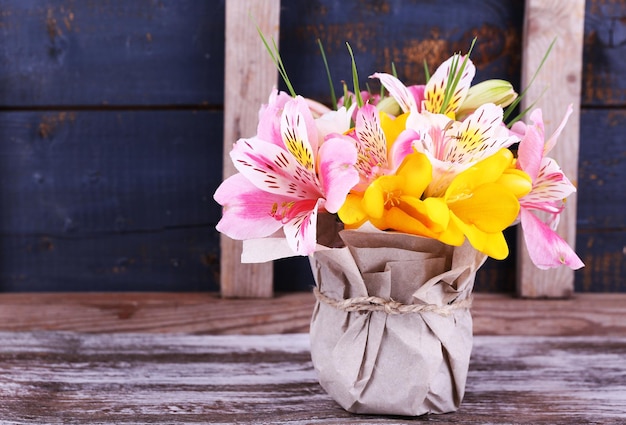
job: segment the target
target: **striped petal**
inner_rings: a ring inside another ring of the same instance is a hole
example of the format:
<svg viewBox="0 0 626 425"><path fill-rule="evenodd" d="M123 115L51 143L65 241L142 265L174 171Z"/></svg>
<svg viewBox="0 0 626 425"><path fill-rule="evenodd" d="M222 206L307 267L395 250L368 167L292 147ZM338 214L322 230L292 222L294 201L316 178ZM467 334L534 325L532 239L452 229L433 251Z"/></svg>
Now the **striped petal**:
<svg viewBox="0 0 626 425"><path fill-rule="evenodd" d="M557 213L561 212L563 200L576 191L575 187L564 174L556 161L551 158L543 158L537 178L533 182L533 187L531 192L519 200L527 208L542 210L553 213Z"/></svg>
<svg viewBox="0 0 626 425"><path fill-rule="evenodd" d="M317 219L318 209L323 200L311 201L304 202L299 212L296 213L292 219L285 223L283 230L289 246L299 255L308 255L313 253L316 248Z"/></svg>
<svg viewBox="0 0 626 425"><path fill-rule="evenodd" d="M482 160L502 148L510 146L520 140L516 137L510 134L502 124L503 110L494 104L487 104L482 106L469 116L457 127L451 127L446 133L446 137L449 141L445 147L445 152L442 160L460 164L467 164Z"/></svg>
<svg viewBox="0 0 626 425"><path fill-rule="evenodd" d="M581 268L585 265L569 245L555 232L532 213L525 209L521 209L521 223L525 241L529 256L535 265L540 269L548 269L564 265L574 270Z"/></svg>
<svg viewBox="0 0 626 425"><path fill-rule="evenodd" d="M403 112L409 112L413 110L418 111L418 106L412 91L408 88L398 79L392 75L384 73L375 73L369 77L379 79L382 85L386 88L389 93L398 103ZM419 93L419 89L414 92Z"/></svg>
<svg viewBox="0 0 626 425"><path fill-rule="evenodd" d="M454 65L456 62L456 73L460 70L461 65L465 59L465 56L454 55L439 66L426 85L423 105L425 110L434 113L441 113L445 115L449 115L457 111L465 99L476 71L475 67L468 57L458 84L445 110L441 110L444 103L445 92L450 80L456 78L456 75L452 75Z"/></svg>
<svg viewBox="0 0 626 425"><path fill-rule="evenodd" d="M319 178L326 201L324 207L329 213L335 213L343 204L348 193L359 181L359 174L355 166L357 159L357 150L354 144L347 138L336 137L326 140L319 149Z"/></svg>
<svg viewBox="0 0 626 425"><path fill-rule="evenodd" d="M301 166L289 152L279 146L257 139L241 139L235 145L230 154L232 161L236 168L260 189L271 193L293 197L298 199L315 198L320 197L315 174Z"/></svg>
<svg viewBox="0 0 626 425"><path fill-rule="evenodd" d="M215 229L234 239L245 239L266 237L279 230L282 225L281 221L275 218L272 213L278 203L289 201L289 198L272 196L253 185L244 175L237 173L227 179L219 186L214 195L214 199L223 207L223 215Z"/></svg>
<svg viewBox="0 0 626 425"><path fill-rule="evenodd" d="M280 127L281 135L285 147L302 167L308 171L313 172L315 168L315 158L314 154L317 150L318 143L316 126L311 113L307 106L306 101L299 96L294 99L286 103L284 109L281 119Z"/></svg>
<svg viewBox="0 0 626 425"><path fill-rule="evenodd" d="M357 145L359 156L359 166L366 175L369 175L374 169L387 167L387 144L385 135L382 129L378 110L372 105L366 104L357 111L355 130L357 140Z"/></svg>

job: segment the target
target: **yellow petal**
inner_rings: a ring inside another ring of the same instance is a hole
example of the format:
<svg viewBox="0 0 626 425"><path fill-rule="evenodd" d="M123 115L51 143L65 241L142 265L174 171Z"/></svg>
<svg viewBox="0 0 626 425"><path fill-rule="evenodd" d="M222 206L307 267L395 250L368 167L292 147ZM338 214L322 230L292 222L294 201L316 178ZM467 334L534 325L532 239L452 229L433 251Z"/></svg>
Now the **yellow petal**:
<svg viewBox="0 0 626 425"><path fill-rule="evenodd" d="M394 198L400 195L403 186L404 180L402 177L391 175L379 177L371 183L365 191L363 197L362 205L365 212L368 216L375 218L381 218L384 212L385 204L389 202L394 202Z"/></svg>
<svg viewBox="0 0 626 425"><path fill-rule="evenodd" d="M388 228L401 232L432 238L436 238L437 234L427 227L425 224L411 216L401 209L396 207L393 207L386 211L385 218Z"/></svg>
<svg viewBox="0 0 626 425"><path fill-rule="evenodd" d="M338 215L341 221L347 226L359 225L366 221L367 216L362 206L362 196L354 194L348 194L344 203L338 211Z"/></svg>
<svg viewBox="0 0 626 425"><path fill-rule="evenodd" d="M475 164L475 165L460 173L455 177L446 191L446 197L471 192L473 188L486 183L491 183L497 180L506 169L510 168L514 158L510 150L503 148L494 154Z"/></svg>
<svg viewBox="0 0 626 425"><path fill-rule="evenodd" d="M528 174L523 171L513 168L509 168L503 172L502 176L495 182L497 183L503 185L515 195L519 199L528 194L532 189L532 180Z"/></svg>
<svg viewBox="0 0 626 425"><path fill-rule="evenodd" d="M458 246L462 245L465 239L465 236L462 230L456 223L454 220L450 219L448 225L444 231L438 235L438 240L446 244L454 246ZM449 214L450 218L454 215L450 212Z"/></svg>
<svg viewBox="0 0 626 425"><path fill-rule="evenodd" d="M460 197L455 200L448 202L448 206L458 218L467 224L476 225L480 230L490 233L502 231L513 223L517 217L519 212L519 201L512 192L502 185L495 183L488 183L475 188L467 197Z"/></svg>
<svg viewBox="0 0 626 425"><path fill-rule="evenodd" d="M399 207L409 215L423 223L427 227L436 233L442 232L447 228L449 221L449 209L443 198L428 198L423 201L413 197L403 196Z"/></svg>
<svg viewBox="0 0 626 425"><path fill-rule="evenodd" d="M387 152L391 152L391 147L401 132L406 129L406 121L408 117L409 113L405 113L394 118L394 117L381 111L380 116L381 127L385 135L387 143Z"/></svg>
<svg viewBox="0 0 626 425"><path fill-rule="evenodd" d="M501 260L506 258L508 256L509 252L508 246L502 232L489 233L482 231L473 225L465 223L452 213L451 216L451 220L465 235L473 247L479 251L495 259Z"/></svg>
<svg viewBox="0 0 626 425"><path fill-rule="evenodd" d="M396 173L399 176L401 176L405 179L402 188L402 194L412 196L419 198L422 196L426 188L432 180L432 166L428 158L424 153L415 152L406 156Z"/></svg>

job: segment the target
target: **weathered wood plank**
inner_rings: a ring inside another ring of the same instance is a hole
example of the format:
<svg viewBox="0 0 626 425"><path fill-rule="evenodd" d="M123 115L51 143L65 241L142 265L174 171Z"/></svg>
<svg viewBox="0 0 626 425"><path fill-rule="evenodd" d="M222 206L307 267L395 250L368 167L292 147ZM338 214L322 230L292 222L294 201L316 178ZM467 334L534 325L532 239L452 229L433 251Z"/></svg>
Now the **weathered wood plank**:
<svg viewBox="0 0 626 425"><path fill-rule="evenodd" d="M0 59L1 78L0 105L12 107L63 105L221 105L223 97L224 61L224 0L201 2L190 0L154 0L91 2L60 0L1 0L0 5Z"/></svg>
<svg viewBox="0 0 626 425"><path fill-rule="evenodd" d="M118 423L132 424L161 423L194 423L391 424L406 423L407 418L348 414L336 405L318 384L310 359L307 334L237 337L132 334L122 335L90 335L71 333L44 332L40 333L0 333L0 417L13 424L47 423L51 424ZM570 338L502 337L476 337L465 397L459 412L420 419L439 424L619 424L626 413L626 365L623 361L626 351L626 338L586 337Z"/></svg>
<svg viewBox="0 0 626 425"><path fill-rule="evenodd" d="M0 331L58 330L91 333L131 332L209 334L257 334L307 332L314 302L312 293L280 294L273 298L256 300L222 299L215 293L127 293L18 293L0 294ZM582 335L603 335L626 336L626 294L577 294L574 299L545 301L528 299L520 300L505 294L476 294L472 311L475 335L531 335L535 336Z"/></svg>
<svg viewBox="0 0 626 425"><path fill-rule="evenodd" d="M219 236L212 225L191 225L186 227L157 229L149 231L107 233L86 235L55 235L51 234L21 235L4 234L0 239L0 292L41 291L203 291L219 290Z"/></svg>
<svg viewBox="0 0 626 425"><path fill-rule="evenodd" d="M540 65L551 42L557 38L550 56L522 102L523 109L531 105L538 99L536 106L542 109L548 136L556 129L568 105L572 104L573 112L569 119L568 124L561 134L561 142L549 153L561 166L564 172L575 183L578 175L579 129L579 119L582 72L582 55L585 0L574 0L566 2L557 2L546 0L526 0L522 77L522 86L527 87ZM574 288L574 272L566 267L545 271L537 269L530 259L525 248L523 237L518 237L517 293L524 297L550 297L557 298L571 296ZM569 197L571 204L561 215L557 231L573 248L576 241L576 193ZM541 96L545 89L547 94Z"/></svg>
<svg viewBox="0 0 626 425"><path fill-rule="evenodd" d="M221 171L222 157L214 153L221 142L223 114L219 111L167 110L143 111L70 111L0 112L0 174L0 232L4 234L34 235L39 234L73 237L114 232L149 231L172 227L217 223L222 211L212 198L213 192L222 179Z"/></svg>
<svg viewBox="0 0 626 425"><path fill-rule="evenodd" d="M603 106L624 107L626 103L626 39L625 8L622 0L586 0L585 34L583 62L583 84L582 101L584 106Z"/></svg>
<svg viewBox="0 0 626 425"><path fill-rule="evenodd" d="M224 96L224 153L223 170L224 178L233 175L236 171L230 160L229 153L233 145L240 137L250 137L255 134L258 123L258 109L262 103L266 103L271 89L277 85L277 70L268 53L263 46L258 30L262 32L268 40L278 40L279 30L280 0L268 0L252 2L241 0L233 0L226 4L226 46ZM221 239L221 265L220 288L222 296L229 297L267 298L273 295L273 269L271 263L257 264L241 264L242 243L231 239L224 235Z"/></svg>
<svg viewBox="0 0 626 425"><path fill-rule="evenodd" d="M392 61L396 65L398 76L409 84L424 84L424 59L432 70L455 52L467 51L474 37L479 38L471 57L478 68L476 82L491 78L508 78L518 86L520 73L521 36L524 1L468 0L462 2L436 1L411 1L393 0L377 2L359 0L339 2L332 0L318 0L314 2L284 2L281 11L281 54L295 89L301 94L330 103L330 96L324 66L316 40L320 39L326 51L336 92L343 93L341 82L352 82L350 60L345 44L349 41L354 52L362 85L368 81L367 76L375 72L390 72Z"/></svg>
<svg viewBox="0 0 626 425"><path fill-rule="evenodd" d="M591 231L626 230L626 140L624 136L626 132L626 109L605 109L595 110L582 110L581 117L581 137L578 189L578 225L580 230Z"/></svg>
<svg viewBox="0 0 626 425"><path fill-rule="evenodd" d="M625 248L626 230L620 229L609 229L605 231L581 231L577 237L577 250L581 258L585 263L586 267L577 272L576 291L595 292L626 292L626 252Z"/></svg>

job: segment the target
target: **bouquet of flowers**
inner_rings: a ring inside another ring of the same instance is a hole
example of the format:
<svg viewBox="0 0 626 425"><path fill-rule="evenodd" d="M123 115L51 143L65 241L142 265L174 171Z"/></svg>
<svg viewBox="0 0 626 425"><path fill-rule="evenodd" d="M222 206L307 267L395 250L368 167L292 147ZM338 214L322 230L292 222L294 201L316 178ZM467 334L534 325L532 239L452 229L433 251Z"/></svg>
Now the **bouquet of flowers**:
<svg viewBox="0 0 626 425"><path fill-rule="evenodd" d="M510 253L502 231L520 221L530 258L539 269L564 265L577 270L584 263L554 230L566 198L576 189L549 155L572 110L570 105L556 131L546 138L540 109L529 111L529 123L510 116L521 99L506 80L489 80L472 86L476 69L468 55L455 54L440 65L423 85L406 85L390 73L376 73L370 76L381 83L380 92L360 91L353 58L354 91L344 90L344 96L330 108L293 92L279 57L273 56L291 93L274 91L260 110L257 135L236 141L230 155L238 173L225 180L215 193L215 199L223 208L223 216L216 229L234 239L244 239L244 260L261 261L288 255L310 255L318 299L311 326L312 356L323 387L348 411L367 413L387 413L413 415L454 411L462 399L471 346L471 317L467 309L475 273L487 256L502 260ZM410 381L407 387L397 387L398 380Z"/></svg>

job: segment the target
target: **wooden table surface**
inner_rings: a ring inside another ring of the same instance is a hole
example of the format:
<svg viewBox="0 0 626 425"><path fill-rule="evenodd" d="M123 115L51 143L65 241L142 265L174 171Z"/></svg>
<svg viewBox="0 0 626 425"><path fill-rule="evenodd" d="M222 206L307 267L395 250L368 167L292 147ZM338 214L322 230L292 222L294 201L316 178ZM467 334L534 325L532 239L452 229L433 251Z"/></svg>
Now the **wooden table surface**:
<svg viewBox="0 0 626 425"><path fill-rule="evenodd" d="M235 424L396 424L425 421L446 424L626 424L626 336L543 337L535 336L476 336L465 399L459 411L451 414L414 418L365 416L349 414L336 405L319 385L310 360L308 334L258 335L206 335L135 333L92 334L61 331L36 331L32 332L0 332L0 424Z"/></svg>

